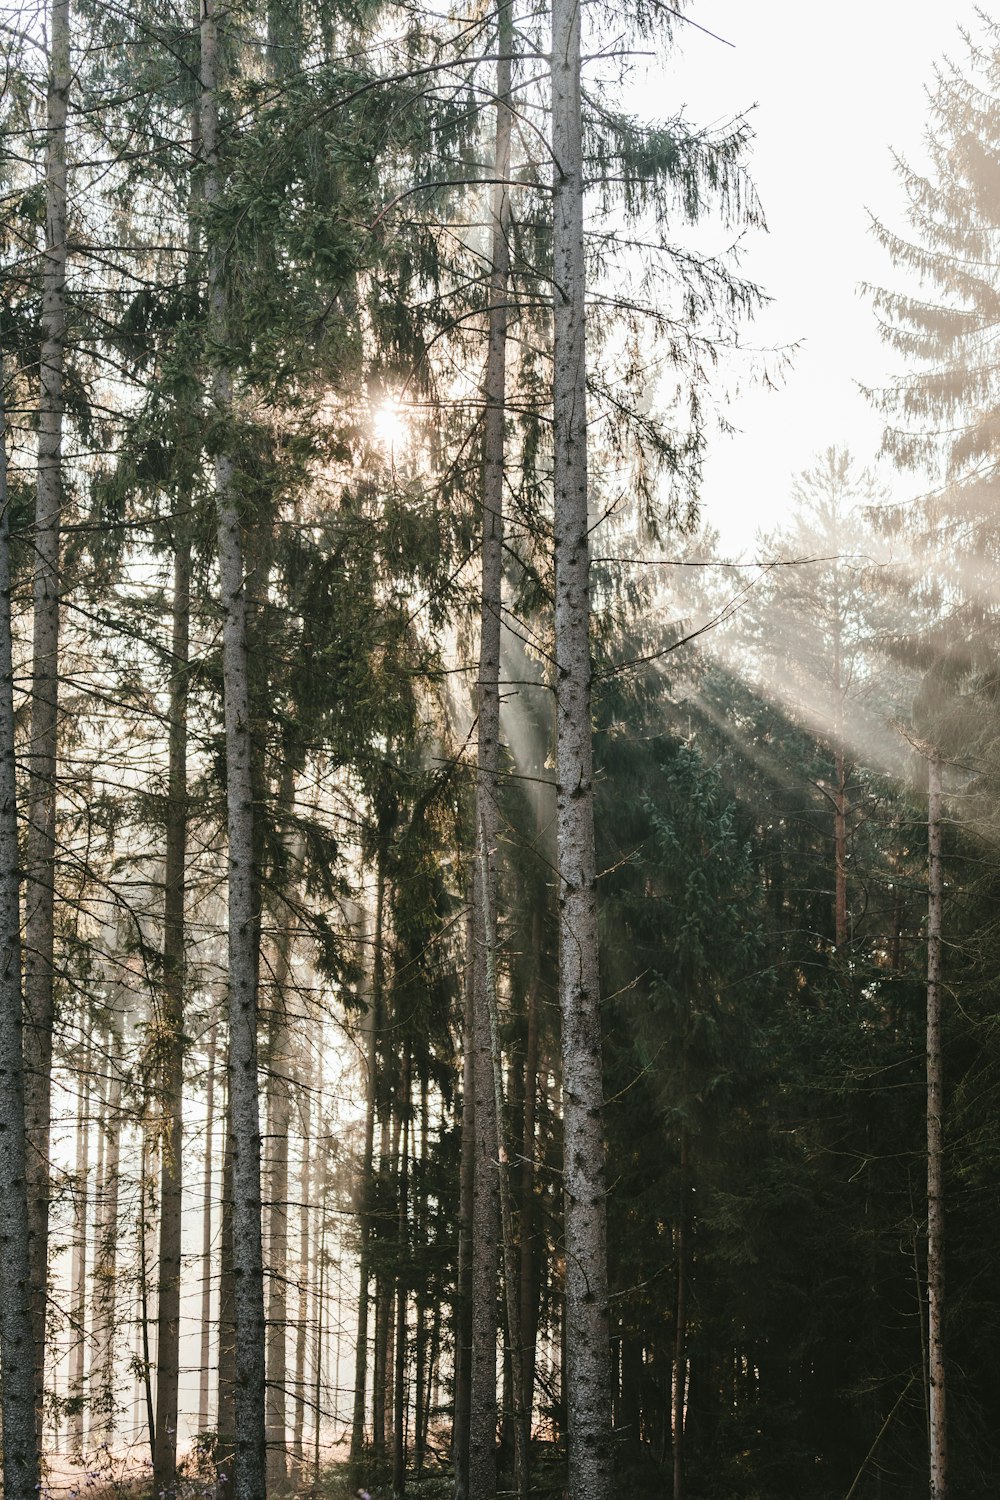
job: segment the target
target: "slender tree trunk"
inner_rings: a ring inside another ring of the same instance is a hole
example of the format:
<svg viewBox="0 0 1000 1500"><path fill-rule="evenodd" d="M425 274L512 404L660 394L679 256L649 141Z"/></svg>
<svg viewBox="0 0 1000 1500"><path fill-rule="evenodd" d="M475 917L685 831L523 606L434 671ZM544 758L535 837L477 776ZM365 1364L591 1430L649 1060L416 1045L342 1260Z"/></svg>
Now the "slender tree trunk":
<svg viewBox="0 0 1000 1500"><path fill-rule="evenodd" d="M369 1286L371 1275L371 1211L373 1191L373 1172L377 1058L382 1026L384 895L385 889L383 852L380 847L377 855L374 927L370 1002L365 1018L366 1060L365 1131L358 1193L359 1275L351 1449L351 1459L358 1460L364 1451L368 1354Z"/></svg>
<svg viewBox="0 0 1000 1500"><path fill-rule="evenodd" d="M212 1267L213 1219L213 1172L215 1117L215 1078L217 1039L217 1022L213 1019L210 1029L206 1069L206 1104L205 1155L202 1198L202 1271L200 1337L199 1402L198 1430L205 1433L209 1427L210 1385L211 1311L213 1271Z"/></svg>
<svg viewBox="0 0 1000 1500"><path fill-rule="evenodd" d="M837 949L842 951L848 940L847 870L847 805L846 792L847 770L843 752L838 746L835 752L835 770L836 782L834 794L835 848L835 938Z"/></svg>
<svg viewBox="0 0 1000 1500"><path fill-rule="evenodd" d="M286 1413L288 1306L288 1216L289 1140L293 1063L288 1016L294 919L294 908L287 899L276 902L279 926L274 964L270 1059L268 1075L268 1136L270 1141L268 1263L270 1275L267 1314L267 1458L269 1487L281 1493L287 1488ZM279 818L287 825L291 820L295 803L294 769L289 761L283 769L279 800ZM302 853L297 837L290 841L288 853L288 881L294 891L301 865Z"/></svg>
<svg viewBox="0 0 1000 1500"><path fill-rule="evenodd" d="M475 1154L474 1109L474 908L470 893L466 931L466 961L462 1040L463 1056L462 1106L457 1275L455 1312L454 1403L452 1438L452 1457L455 1500L468 1500L471 1381L472 1232Z"/></svg>
<svg viewBox="0 0 1000 1500"><path fill-rule="evenodd" d="M608 1310L602 1062L593 809L586 399L586 333L581 96L581 10L576 0L553 0L552 39L554 194L554 525L557 754L557 813L564 1144L565 1238L569 1459L569 1488L574 1500L609 1500L612 1488L611 1433L611 1367Z"/></svg>
<svg viewBox="0 0 1000 1500"><path fill-rule="evenodd" d="M306 1398L306 1361L310 1265L309 1256L310 1238L311 1128L311 1101L314 1073L309 1037L304 1033L300 1071L302 1086L300 1093L300 1113L302 1152L300 1175L298 1278L298 1305L296 1331L295 1376L295 1400L293 1426L293 1457L300 1485L305 1480L304 1459L304 1433Z"/></svg>
<svg viewBox="0 0 1000 1500"><path fill-rule="evenodd" d="M92 1048L85 1040L81 1047L80 1060L73 1209L74 1231L71 1268L70 1309L71 1344L68 1378L69 1393L72 1403L68 1427L70 1450L74 1457L82 1458L84 1437L85 1366L86 1356L87 1262L89 1210L90 1120L90 1072L92 1061Z"/></svg>
<svg viewBox="0 0 1000 1500"><path fill-rule="evenodd" d="M228 872L228 1113L233 1172L233 1275L236 1342L234 1372L235 1418L235 1500L261 1500L266 1491L265 1393L265 1327L261 1222L261 1142L257 1056L258 925L254 822L254 785L247 641L247 604L241 521L233 461L224 439L215 457L214 474L223 623L223 669L227 786ZM201 130L206 168L204 195L210 209L220 204L223 190L219 160L218 39L214 0L204 0L201 27ZM217 417L224 423L232 408L232 380L224 359L228 310L221 249L209 247L208 317L212 370L212 399Z"/></svg>
<svg viewBox="0 0 1000 1500"><path fill-rule="evenodd" d="M943 883L942 838L942 769L939 757L932 753L929 763L928 832L927 1105L928 1201L928 1332L930 1487L931 1500L947 1500L948 1482L946 1398L946 1372L944 1352L944 1118L941 1019Z"/></svg>
<svg viewBox="0 0 1000 1500"><path fill-rule="evenodd" d="M685 1399L687 1368L687 1270L688 1248L688 1165L689 1143L687 1130L682 1126L681 1133L679 1181L680 1189L675 1240L677 1271L675 1317L673 1401L672 1422L673 1500L684 1500L684 1447Z"/></svg>
<svg viewBox="0 0 1000 1500"><path fill-rule="evenodd" d="M148 1113L142 1131L140 1165L140 1216L138 1228L139 1288L139 1360L141 1371L141 1396L144 1400L150 1464L152 1462L155 1440L155 1420L152 1384L152 1360L150 1347L149 1264L149 1247L151 1220L155 1214L155 1187L156 1165L155 1132Z"/></svg>
<svg viewBox="0 0 1000 1500"><path fill-rule="evenodd" d="M112 1006L108 1037L108 1083L101 1127L105 1140L103 1166L98 1188L99 1217L96 1229L93 1296L93 1323L95 1334L94 1377L91 1390L92 1413L100 1413L97 1421L92 1417L92 1428L103 1441L109 1441L116 1427L116 1416L117 1274L122 1073L121 1052L121 989L115 982L115 996ZM95 1383L100 1396L94 1394Z"/></svg>
<svg viewBox="0 0 1000 1500"><path fill-rule="evenodd" d="M539 1045L539 976L542 953L542 920L540 906L536 904L532 919L532 976L526 996L526 1044L524 1061L520 1230L520 1254L521 1402L529 1438L533 1413L538 1312L538 1286L535 1235L535 1203L536 1117Z"/></svg>
<svg viewBox="0 0 1000 1500"><path fill-rule="evenodd" d="M411 1059L407 1045L404 1055L398 1108L400 1117L400 1146L397 1171L396 1315L394 1377L394 1397L393 1488L394 1500L404 1500L406 1473L406 1426L407 1408L406 1393L408 1278L408 1234L409 1136Z"/></svg>
<svg viewBox="0 0 1000 1500"><path fill-rule="evenodd" d="M170 1495L175 1488L179 1387L183 1145L183 1087L185 1003L185 879L187 832L187 725L191 560L186 520L181 522L182 533L176 542L174 560L168 750L168 788L165 850L161 1110L163 1119L158 1272L157 1398L153 1470L154 1489L158 1496Z"/></svg>
<svg viewBox="0 0 1000 1500"><path fill-rule="evenodd" d="M473 873L473 907L476 935L474 965L474 1129L475 1133L472 1256L472 1332L469 1489L475 1500L490 1500L496 1493L497 1359L496 1292L499 1227L499 1193L496 1152L501 1123L497 1116L486 957L495 946L497 807L500 760L500 709L499 678L501 645L505 461L507 298L509 274L509 196L506 185L510 169L511 113L509 107L512 28L509 0L502 0L498 12L498 48L491 261L490 306L484 396L482 563L478 689L478 747L476 793L476 838L481 854Z"/></svg>
<svg viewBox="0 0 1000 1500"><path fill-rule="evenodd" d="M34 536L34 605L24 966L25 1032L25 1095L28 1141L29 1256L32 1272L37 1422L40 1443L44 1387L48 1231L52 1040L55 1015L53 977L56 791L58 735L58 666L60 602L60 522L63 494L62 457L66 315L67 210L66 129L70 83L70 0L51 0L46 159L46 247L43 267L37 449L37 491Z"/></svg>
<svg viewBox="0 0 1000 1500"><path fill-rule="evenodd" d="M33 1347L31 1267L29 1261L29 1227L26 1137L24 1030L22 1010L18 832L12 647L10 535L7 475L4 367L0 349L0 1288L0 1354L3 1443L3 1491L8 1500L36 1500L40 1484L39 1447L36 1430L36 1363Z"/></svg>
<svg viewBox="0 0 1000 1500"><path fill-rule="evenodd" d="M232 1200L233 1186L233 1167L228 1107L223 1109L224 1132L220 1248L219 1330L217 1374L217 1437L216 1452L217 1474L217 1500L232 1500L234 1489L235 1425L236 1421L234 1379L235 1352L236 1344Z"/></svg>
<svg viewBox="0 0 1000 1500"><path fill-rule="evenodd" d="M391 1302L392 1282L384 1256L380 1254L375 1279L375 1327L373 1373L373 1452L379 1457L385 1457L387 1438L387 1391L390 1362ZM390 1179L391 1165L390 1116L388 1110L380 1124L379 1181L381 1214L380 1239L385 1244L386 1186Z"/></svg>

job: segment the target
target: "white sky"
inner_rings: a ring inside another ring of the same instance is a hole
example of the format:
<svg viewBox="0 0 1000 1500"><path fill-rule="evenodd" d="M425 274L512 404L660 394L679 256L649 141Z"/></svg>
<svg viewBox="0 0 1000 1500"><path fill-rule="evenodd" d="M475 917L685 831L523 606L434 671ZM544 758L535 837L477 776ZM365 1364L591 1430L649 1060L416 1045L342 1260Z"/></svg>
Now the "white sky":
<svg viewBox="0 0 1000 1500"><path fill-rule="evenodd" d="M656 82L652 106L667 114L684 105L692 123L707 124L749 109L756 134L751 165L770 231L752 238L743 270L766 288L774 301L747 331L748 342L769 347L802 341L792 369L779 392L757 390L741 396L728 411L740 434L714 440L703 487L703 519L718 528L727 547L748 545L757 527L780 522L792 476L832 443L846 444L865 464L874 460L881 442L881 422L854 382L878 384L897 364L878 338L871 306L858 290L860 281L899 286L899 279L869 230L868 210L902 228L903 191L893 171L892 148L919 162L928 118L925 89L932 81L934 63L947 54L963 57L959 25L976 28L973 0L841 0L836 6L781 0L696 0L686 14L736 44L732 49L678 21L674 57ZM895 477L887 468L884 475L903 494L919 487L914 476Z"/></svg>

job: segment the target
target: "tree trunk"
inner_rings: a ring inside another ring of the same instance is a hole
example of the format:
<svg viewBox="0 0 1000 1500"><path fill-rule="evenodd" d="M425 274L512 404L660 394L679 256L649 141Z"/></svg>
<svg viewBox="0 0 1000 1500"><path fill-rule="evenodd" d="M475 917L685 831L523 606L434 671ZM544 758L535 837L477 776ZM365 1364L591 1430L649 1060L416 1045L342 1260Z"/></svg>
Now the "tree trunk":
<svg viewBox="0 0 1000 1500"><path fill-rule="evenodd" d="M677 1268L673 1372L672 1435L673 1500L684 1500L684 1449L685 1397L687 1378L687 1283L686 1277L688 1250L688 1160L689 1146L687 1129L681 1127L679 1184L680 1189L675 1241Z"/></svg>
<svg viewBox="0 0 1000 1500"><path fill-rule="evenodd" d="M233 1177L231 1139L227 1108L223 1110L224 1126L220 1253L219 1332L217 1370L217 1433L216 1454L217 1476L217 1500L232 1500L234 1490L235 1416L234 1370L235 1356L235 1310L232 1201Z"/></svg>
<svg viewBox="0 0 1000 1500"><path fill-rule="evenodd" d="M158 1277L157 1398L153 1470L154 1491L160 1497L175 1489L179 1385L183 1141L183 1087L185 1003L185 876L187 833L187 724L191 559L186 522L181 522L182 534L176 544L174 561L168 749L168 791L165 845L163 983L160 1100L162 1135Z"/></svg>
<svg viewBox="0 0 1000 1500"><path fill-rule="evenodd" d="M408 1231L409 1135L411 1058L408 1047L405 1043L405 1048L398 1106L401 1124L397 1177L396 1301L394 1387L393 1500L404 1500L406 1473L406 1421L407 1411L406 1390L408 1279Z"/></svg>
<svg viewBox="0 0 1000 1500"><path fill-rule="evenodd" d="M44 1384L49 1195L49 1143L51 1108L51 1073L54 1014L53 972L56 792L58 736L58 666L60 606L60 523L63 495L62 454L66 317L67 207L66 127L70 84L70 0L51 0L46 157L46 246L43 266L37 448L37 491L34 536L34 605L28 803L27 873L24 962L24 1034L30 1260L32 1276L37 1422L40 1443Z"/></svg>
<svg viewBox="0 0 1000 1500"><path fill-rule="evenodd" d="M350 1453L353 1460L358 1461L364 1451L368 1354L369 1286L371 1275L371 1220L378 1047L382 1028L384 896L385 892L384 855L380 846L377 856L374 927L370 1002L365 1017L366 1061L365 1110L365 1132L357 1201L358 1207L359 1254L356 1348L351 1443Z"/></svg>
<svg viewBox="0 0 1000 1500"><path fill-rule="evenodd" d="M542 953L542 920L540 906L536 904L532 919L532 975L526 998L526 1045L524 1061L520 1231L520 1258L521 1402L529 1439L534 1402L535 1366L538 1314L538 1286L535 1236L535 1204L536 1116L539 1047L539 975Z"/></svg>
<svg viewBox="0 0 1000 1500"><path fill-rule="evenodd" d="M205 1433L209 1427L211 1330L213 1216L213 1176L215 1113L215 1077L217 1042L217 1021L213 1018L210 1028L206 1070L206 1102L205 1155L202 1196L202 1271L200 1337L199 1404L198 1430Z"/></svg>
<svg viewBox="0 0 1000 1500"><path fill-rule="evenodd" d="M287 899L276 902L276 918L279 923L273 977L274 998L271 1025L270 1066L268 1072L268 1137L270 1141L268 1263L270 1276L267 1315L267 1458L269 1487L280 1493L287 1489L286 1416L288 1298L288 1156L293 1065L288 1017L294 911ZM288 825L295 805L294 771L290 762L283 768L279 801L279 818ZM296 836L289 844L287 877L294 891L303 854Z"/></svg>
<svg viewBox="0 0 1000 1500"><path fill-rule="evenodd" d="M254 824L254 785L247 640L247 612L242 529L233 461L224 438L214 461L220 584L223 614L223 685L225 724L228 855L228 1115L233 1177L232 1222L235 1352L234 1370L235 1436L234 1480L236 1500L263 1500L266 1488L265 1393L265 1328L261 1218L261 1142L257 1054L258 922ZM210 210L220 204L223 189L219 161L218 78L218 33L213 0L204 0L201 27L201 130L206 168L204 195ZM223 357L228 314L222 250L210 245L207 299L213 404L217 418L225 424L232 410L232 379Z"/></svg>
<svg viewBox="0 0 1000 1500"><path fill-rule="evenodd" d="M71 1265L70 1310L71 1347L69 1360L68 1383L71 1405L68 1427L70 1453L82 1460L84 1439L85 1362L86 1358L87 1262L89 1212L90 1121L90 1072L93 1050L85 1039L81 1043L73 1204L74 1233Z"/></svg>
<svg viewBox="0 0 1000 1500"><path fill-rule="evenodd" d="M929 763L928 834L927 1081L928 1231L928 1261L927 1284L928 1306L929 1423L930 1484L931 1500L946 1500L948 1488L946 1390L943 1325L944 1309L944 1190L943 1173L944 1139L943 1067L941 1025L943 877L942 844L942 769L939 757L932 753Z"/></svg>
<svg viewBox="0 0 1000 1500"><path fill-rule="evenodd" d="M586 329L580 53L581 10L575 0L553 0L552 37L554 196L554 395L553 420L556 702L557 728L557 813L564 1144L565 1238L569 1461L569 1490L575 1500L610 1500L612 1481L610 1434L611 1368L608 1311L602 1063L593 813L586 396Z"/></svg>
<svg viewBox="0 0 1000 1500"><path fill-rule="evenodd" d="M4 367L0 349L0 1287L0 1352L3 1446L3 1491L10 1500L36 1500L40 1486L39 1447L36 1430L36 1362L33 1351L32 1297L26 1152L24 1025L22 1011L19 867L12 644L10 538L7 479Z"/></svg>
<svg viewBox="0 0 1000 1500"><path fill-rule="evenodd" d="M846 791L847 769L842 749L838 746L835 751L835 769L836 783L834 793L835 844L835 940L838 951L843 949L848 939L847 870L847 808Z"/></svg>
<svg viewBox="0 0 1000 1500"><path fill-rule="evenodd" d="M115 994L108 1034L108 1083L100 1128L104 1136L103 1166L97 1188L98 1218L96 1229L93 1286L93 1321L95 1348L92 1364L91 1398L92 1417L92 1429L102 1441L109 1441L116 1426L116 1339L117 1273L122 1072L121 1049L121 1003L120 988L115 981Z"/></svg>
<svg viewBox="0 0 1000 1500"><path fill-rule="evenodd" d="M452 1457L455 1500L468 1500L471 1379L472 1220L473 1216L475 1149L474 1113L474 964L475 930L473 904L470 891L466 932L466 958L462 1040L463 1063L458 1246L455 1313L454 1402L452 1437Z"/></svg>
<svg viewBox="0 0 1000 1500"><path fill-rule="evenodd" d="M473 872L474 966L474 1174L472 1249L472 1332L469 1489L475 1500L491 1500L496 1491L497 1361L496 1289L499 1228L498 1129L486 957L495 947L497 805L500 764L500 706L499 683L502 611L506 393L507 291L509 276L509 196L506 184L510 168L511 114L509 107L512 29L509 2L502 0L499 7L494 172L491 200L492 239L488 342L484 392L482 560L478 689L478 740L476 794L476 839L480 854Z"/></svg>
<svg viewBox="0 0 1000 1500"><path fill-rule="evenodd" d="M314 1069L309 1037L304 1032L302 1040L302 1061L300 1067L300 1125L301 1145L298 1270L298 1298L295 1363L295 1397L292 1452L299 1484L305 1483L304 1456L304 1430L306 1399L306 1361L310 1264L309 1260L310 1234L309 1228L311 1180L311 1102Z"/></svg>

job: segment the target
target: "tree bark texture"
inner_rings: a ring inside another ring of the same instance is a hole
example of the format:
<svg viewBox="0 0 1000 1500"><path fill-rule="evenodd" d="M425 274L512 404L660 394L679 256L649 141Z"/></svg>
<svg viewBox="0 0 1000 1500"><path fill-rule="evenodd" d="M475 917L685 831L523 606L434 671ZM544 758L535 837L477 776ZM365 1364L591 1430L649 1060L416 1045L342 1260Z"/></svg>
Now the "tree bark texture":
<svg viewBox="0 0 1000 1500"><path fill-rule="evenodd" d="M608 1311L602 1061L593 813L586 398L586 337L581 98L581 13L577 0L552 0L552 134L554 165L554 524L557 757L557 823L559 886L559 984L562 1036L569 1493L577 1500L609 1500L612 1491L611 1428L611 1368Z"/></svg>
<svg viewBox="0 0 1000 1500"><path fill-rule="evenodd" d="M182 1130L185 1004L185 877L187 834L187 710L191 564L190 545L185 535L176 541L174 561L168 742L168 781L165 846L162 1015L160 1019L162 1143L158 1269L157 1394L153 1478L156 1495L170 1494L175 1488L179 1385L183 1134Z"/></svg>
<svg viewBox="0 0 1000 1500"><path fill-rule="evenodd" d="M382 1031L384 898L385 894L384 857L380 847L377 855L374 926L369 1004L364 1023L366 1046L365 1129L358 1195L359 1258L356 1344L351 1446L351 1459L359 1460L364 1450L368 1361L369 1290L371 1275L371 1226L378 1047Z"/></svg>
<svg viewBox="0 0 1000 1500"><path fill-rule="evenodd" d="M210 1028L206 1068L206 1101L205 1156L202 1189L202 1246L201 1257L202 1271L200 1337L199 1409L198 1431L205 1432L209 1428L212 1273L212 1257L213 1175L215 1120L215 1077L217 1042L217 1021L213 1019Z"/></svg>
<svg viewBox="0 0 1000 1500"><path fill-rule="evenodd" d="M502 613L507 313L509 266L509 196L506 186L510 168L511 114L508 103L511 74L511 31L509 3L498 8L498 48L494 169L491 196L491 268L487 358L484 383L482 546L479 667L477 685L478 738L476 792L476 837L480 853L473 872L474 965L473 1079L474 1091L474 1182L472 1242L472 1338L469 1452L469 1493L476 1500L489 1500L496 1492L497 1249L500 1235L496 1102L486 956L495 949L496 875L500 757L500 704L499 683Z"/></svg>
<svg viewBox="0 0 1000 1500"><path fill-rule="evenodd" d="M454 1409L452 1435L452 1457L455 1500L468 1500L470 1407L471 1397L472 1229L474 1192L475 1142L474 1119L474 970L475 921L470 889L467 923L462 1042L462 1099L458 1243L455 1319Z"/></svg>
<svg viewBox="0 0 1000 1500"><path fill-rule="evenodd" d="M236 1500L262 1500L266 1490L265 1394L265 1327L261 1217L261 1142L257 1056L258 966L258 882L255 869L254 786L247 639L247 603L242 526L232 458L223 442L214 460L220 584L223 614L223 684L226 750L228 863L228 1116L232 1171L232 1237L235 1340L234 1387L235 1419L234 1487ZM223 185L219 160L218 33L213 0L204 0L201 27L201 131L206 167L204 194L209 209L221 200ZM218 421L225 423L232 408L232 380L224 355L228 317L225 271L219 247L210 246L208 262L208 329L212 400Z"/></svg>
<svg viewBox="0 0 1000 1500"><path fill-rule="evenodd" d="M72 1403L69 1414L68 1431L71 1455L82 1457L84 1442L85 1373L87 1346L86 1330L90 1144L90 1073L93 1049L84 1037L80 1052L73 1203L73 1244L71 1261L70 1310L71 1344L68 1377L68 1390Z"/></svg>
<svg viewBox="0 0 1000 1500"><path fill-rule="evenodd" d="M43 263L37 449L37 490L34 535L34 605L28 800L27 881L25 911L24 985L25 1020L25 1086L28 1140L29 1251L32 1273L37 1420L40 1437L44 1383L49 1194L52 1038L55 1018L53 976L56 791L58 732L58 668L60 601L60 523L63 495L62 456L66 317L67 211L67 166L66 131L70 82L70 0L52 0L49 18L50 47L46 126L46 243Z"/></svg>
<svg viewBox="0 0 1000 1500"><path fill-rule="evenodd" d="M10 526L8 509L4 367L0 350L0 1288L0 1355L3 1438L3 1490L9 1500L36 1500L41 1476L36 1428L36 1389L29 1234L19 876L11 608Z"/></svg>
<svg viewBox="0 0 1000 1500"><path fill-rule="evenodd" d="M928 1268L927 1272L930 1488L931 1500L946 1500L948 1487L946 1376L943 1324L945 1287L944 1264L944 1122L942 1039L941 1033L943 878L942 843L942 766L936 754L931 755L928 768L928 807L927 1056Z"/></svg>

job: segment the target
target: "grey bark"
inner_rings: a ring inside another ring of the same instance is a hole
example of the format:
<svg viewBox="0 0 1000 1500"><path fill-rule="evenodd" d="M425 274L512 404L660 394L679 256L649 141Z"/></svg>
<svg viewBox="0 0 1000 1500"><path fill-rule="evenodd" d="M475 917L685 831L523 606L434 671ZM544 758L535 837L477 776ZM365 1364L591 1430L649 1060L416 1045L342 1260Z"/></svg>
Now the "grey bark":
<svg viewBox="0 0 1000 1500"><path fill-rule="evenodd" d="M202 1276L200 1332L199 1411L198 1431L205 1432L209 1428L212 1270L212 1242L214 1136L215 1124L215 1078L217 1039L217 1022L213 1019L210 1032L206 1068L206 1104L205 1155L202 1196Z"/></svg>
<svg viewBox="0 0 1000 1500"><path fill-rule="evenodd" d="M383 938L385 885L383 852L380 847L377 858L374 933L370 1002L365 1016L366 1058L365 1130L358 1194L359 1259L356 1345L351 1445L351 1459L359 1459L364 1451L368 1349L371 1218L376 1100L377 1051L382 1029L383 977Z"/></svg>
<svg viewBox="0 0 1000 1500"><path fill-rule="evenodd" d="M73 1204L74 1233L71 1264L70 1305L70 1323L72 1335L68 1376L68 1393L73 1402L68 1424L70 1451L75 1456L82 1456L84 1439L85 1366L87 1345L86 1327L87 1291L87 1265L89 1210L90 1124L90 1072L93 1050L85 1040L81 1048L80 1061Z"/></svg>
<svg viewBox="0 0 1000 1500"><path fill-rule="evenodd" d="M539 976L542 958L542 923L540 906L536 905L532 920L532 975L526 998L526 1045L524 1061L520 1225L520 1261L521 1401L529 1439L534 1401L535 1368L538 1313L538 1281L535 1239L535 1191L536 1127L539 1044Z"/></svg>
<svg viewBox="0 0 1000 1500"><path fill-rule="evenodd" d="M480 854L473 871L474 957L473 1079L474 1177L472 1236L472 1328L469 1450L469 1491L474 1500L489 1500L496 1494L497 1358L496 1288L500 1219L497 1144L501 1123L497 1116L487 963L495 947L497 806L500 765L500 705L499 682L502 614L507 313L509 269L509 196L506 185L510 169L511 113L508 103L511 79L511 18L509 2L498 8L494 183L491 193L491 270L487 357L484 383L483 494L476 804L476 836Z"/></svg>
<svg viewBox="0 0 1000 1500"><path fill-rule="evenodd" d="M183 1137L183 1087L185 1003L185 876L187 833L187 716L191 559L185 523L174 556L168 747L168 781L165 860L160 1100L162 1133L158 1267L157 1395L153 1467L154 1490L158 1496L171 1493L175 1487L179 1386Z"/></svg>
<svg viewBox="0 0 1000 1500"><path fill-rule="evenodd" d="M296 1329L295 1372L295 1393L292 1452L299 1483L305 1483L304 1454L304 1435L306 1396L306 1359L310 1257L311 1135L311 1099L313 1083L313 1060L308 1034L304 1033L302 1041L302 1060L300 1066L300 1123L301 1147L298 1268L298 1303Z"/></svg>
<svg viewBox="0 0 1000 1500"><path fill-rule="evenodd" d="M235 1305L233 1255L233 1218L232 1207L233 1177L228 1108L223 1108L224 1128L220 1252L219 1333L217 1357L217 1483L216 1490L217 1500L231 1500L234 1489L235 1422L234 1366L235 1362Z"/></svg>
<svg viewBox="0 0 1000 1500"><path fill-rule="evenodd" d="M70 82L70 0L52 0L49 21L50 49L46 125L46 243L43 263L37 449L37 490L34 535L34 606L28 801L28 826L24 964L26 1103L28 1142L29 1252L32 1274L37 1424L41 1435L44 1382L48 1232L52 1040L54 1020L53 966L60 583L60 521L63 496L62 455L66 318L67 206L66 128Z"/></svg>
<svg viewBox="0 0 1000 1500"><path fill-rule="evenodd" d="M255 870L254 788L247 638L247 606L242 531L233 460L223 441L214 462L220 584L223 615L223 682L227 780L228 892L228 1116L232 1169L232 1231L235 1343L234 1380L235 1425L234 1486L236 1500L261 1500L266 1491L265 1393L265 1327L261 1217L261 1142L257 1056L258 966L258 883ZM204 0L201 27L201 132L205 164L204 195L209 209L220 203L224 189L219 161L218 31L213 0ZM232 409L232 379L225 358L228 310L222 250L213 244L208 255L208 328L212 399L216 416L224 425Z"/></svg>
<svg viewBox="0 0 1000 1500"><path fill-rule="evenodd" d="M475 932L473 904L470 898L466 928L466 956L462 1040L463 1069L457 1278L455 1312L454 1403L452 1438L452 1457L455 1500L468 1500L471 1381L471 1323L472 1227L474 1192L475 1139L474 1122L474 962Z"/></svg>
<svg viewBox="0 0 1000 1500"><path fill-rule="evenodd" d="M116 1408L115 1397L117 1330L116 1320L120 1150L122 1073L121 1066L121 987L115 980L108 1038L108 1080L101 1128L104 1136L103 1168L98 1186L98 1218L95 1240L93 1299L93 1323L95 1334L92 1386L92 1430L104 1441L109 1440L115 1428Z"/></svg>
<svg viewBox="0 0 1000 1500"><path fill-rule="evenodd" d="M0 1287L0 1355L3 1438L3 1490L9 1500L35 1500L39 1490L40 1460L36 1429L36 1385L33 1341L26 1138L24 1033L22 1008L19 870L11 613L11 579L3 358L0 350Z"/></svg>
<svg viewBox="0 0 1000 1500"><path fill-rule="evenodd" d="M562 1038L569 1490L575 1500L609 1500L613 1482L610 1433L612 1387L608 1309L602 1060L593 810L586 397L586 334L581 97L581 11L577 0L552 0L552 80L554 335L553 433L558 866L559 870L559 986Z"/></svg>
<svg viewBox="0 0 1000 1500"><path fill-rule="evenodd" d="M946 1500L948 1488L948 1462L945 1353L943 1325L945 1288L944 1265L944 1119L941 1020L943 880L942 841L942 769L939 757L932 753L928 768L928 866L927 987L927 1119L928 1257L927 1284L928 1314L930 1500Z"/></svg>
<svg viewBox="0 0 1000 1500"><path fill-rule="evenodd" d="M286 898L276 902L276 916L279 927L275 947L268 1098L269 1175L268 1266L270 1275L267 1308L267 1344L266 1359L267 1403L266 1426L268 1484L273 1490L282 1491L287 1487L286 1414L288 1303L288 1226L289 1140L292 1076L294 1070L288 1015L294 921L294 908ZM286 824L291 820L295 802L294 770L288 762L283 769L279 798L279 815ZM287 877L293 891L302 865L301 841L296 837L289 844Z"/></svg>

